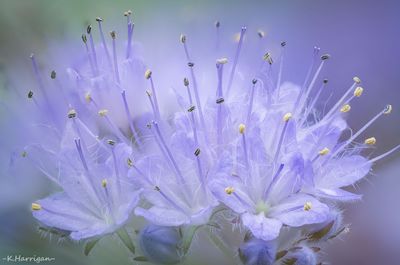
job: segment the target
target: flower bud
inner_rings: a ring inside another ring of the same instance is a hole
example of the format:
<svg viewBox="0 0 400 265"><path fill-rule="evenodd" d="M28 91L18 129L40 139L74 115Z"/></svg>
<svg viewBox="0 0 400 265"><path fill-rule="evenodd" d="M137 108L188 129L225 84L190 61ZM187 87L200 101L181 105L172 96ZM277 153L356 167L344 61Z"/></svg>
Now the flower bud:
<svg viewBox="0 0 400 265"><path fill-rule="evenodd" d="M308 247L304 246L302 246L297 249L289 254L287 258L285 259L284 264L301 265L316 265L317 263L317 257L314 250Z"/></svg>
<svg viewBox="0 0 400 265"><path fill-rule="evenodd" d="M277 246L275 241L265 241L253 237L246 241L240 246L239 251L239 256L244 265L258 265L256 264L270 265L274 263L276 255Z"/></svg>
<svg viewBox="0 0 400 265"><path fill-rule="evenodd" d="M183 253L181 247L182 243L182 239L179 232L177 228L171 227L166 227L149 224L141 232L139 242L144 255L151 261L157 264L176 264L180 262L183 256Z"/></svg>

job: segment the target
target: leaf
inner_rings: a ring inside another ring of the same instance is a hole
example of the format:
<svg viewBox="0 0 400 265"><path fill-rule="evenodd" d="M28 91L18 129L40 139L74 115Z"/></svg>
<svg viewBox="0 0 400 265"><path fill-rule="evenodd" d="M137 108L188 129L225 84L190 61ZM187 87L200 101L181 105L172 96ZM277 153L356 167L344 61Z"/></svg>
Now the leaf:
<svg viewBox="0 0 400 265"><path fill-rule="evenodd" d="M196 232L200 226L194 226L190 227L183 232L183 236L182 247L184 255L187 254L188 251L190 247L194 236Z"/></svg>
<svg viewBox="0 0 400 265"><path fill-rule="evenodd" d="M91 240L86 243L84 249L84 253L87 257L91 251L98 242L99 242L100 238L96 238L98 239Z"/></svg>
<svg viewBox="0 0 400 265"><path fill-rule="evenodd" d="M135 247L130 237L125 228L122 228L117 231L117 234L125 246L134 254L135 254Z"/></svg>
<svg viewBox="0 0 400 265"><path fill-rule="evenodd" d="M327 235L332 228L334 223L334 221L333 221L329 223L324 227L320 230L316 232L309 235L308 239L311 241L316 241L321 239L326 235Z"/></svg>
<svg viewBox="0 0 400 265"><path fill-rule="evenodd" d="M133 260L141 262L148 262L148 261L147 257L143 256L138 256L133 259Z"/></svg>

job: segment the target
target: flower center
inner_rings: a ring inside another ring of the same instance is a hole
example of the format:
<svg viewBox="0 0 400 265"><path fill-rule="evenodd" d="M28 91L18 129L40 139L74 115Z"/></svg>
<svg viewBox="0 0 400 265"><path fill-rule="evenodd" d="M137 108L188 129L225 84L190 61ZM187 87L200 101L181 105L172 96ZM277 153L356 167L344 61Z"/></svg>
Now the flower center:
<svg viewBox="0 0 400 265"><path fill-rule="evenodd" d="M256 212L257 214L262 213L266 216L267 213L270 207L268 204L263 201L259 201L256 206Z"/></svg>

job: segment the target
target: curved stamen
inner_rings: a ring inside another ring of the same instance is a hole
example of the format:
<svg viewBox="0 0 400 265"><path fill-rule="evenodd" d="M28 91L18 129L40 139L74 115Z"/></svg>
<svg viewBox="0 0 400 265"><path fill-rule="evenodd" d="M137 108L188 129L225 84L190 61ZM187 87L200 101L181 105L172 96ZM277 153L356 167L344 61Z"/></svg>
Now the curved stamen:
<svg viewBox="0 0 400 265"><path fill-rule="evenodd" d="M245 33L247 28L246 27L242 27L235 55L232 67L229 78L227 89L227 96L229 95L231 87L233 82L234 76L236 72L236 69L242 46Z"/></svg>
<svg viewBox="0 0 400 265"><path fill-rule="evenodd" d="M87 33L89 36L89 40L90 44L91 52L93 56L93 62L95 71L95 75L98 75L99 71L98 65L96 52L94 42L93 37L91 33L92 27L91 25L88 25L87 29Z"/></svg>
<svg viewBox="0 0 400 265"><path fill-rule="evenodd" d="M103 31L102 27L102 23L103 19L99 17L95 19L98 23L99 30L100 36L102 43L103 48L106 55L107 62L110 70L112 69L111 57L110 56L106 42Z"/></svg>
<svg viewBox="0 0 400 265"><path fill-rule="evenodd" d="M114 69L115 79L118 85L119 83L120 85L120 80L118 66L117 54L116 47L115 38L116 40L116 32L111 30L110 35L112 39L113 54L114 62Z"/></svg>
<svg viewBox="0 0 400 265"><path fill-rule="evenodd" d="M263 194L264 201L265 199L266 201L271 191L276 184L279 180L281 176L281 173L284 167L284 164L280 164L279 168L278 169L274 175L270 183L265 190Z"/></svg>

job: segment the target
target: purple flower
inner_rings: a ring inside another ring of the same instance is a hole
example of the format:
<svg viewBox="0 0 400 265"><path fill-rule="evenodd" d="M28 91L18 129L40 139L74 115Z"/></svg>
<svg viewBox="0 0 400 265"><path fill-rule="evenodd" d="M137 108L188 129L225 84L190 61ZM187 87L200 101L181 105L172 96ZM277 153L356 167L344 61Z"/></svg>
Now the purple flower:
<svg viewBox="0 0 400 265"><path fill-rule="evenodd" d="M84 138L75 138L72 144L64 144L58 154L49 154L58 166L58 175L51 175L53 180L61 187L63 191L32 203L33 216L46 226L70 232L70 238L77 240L100 236L115 232L127 222L134 208L138 204L140 191L128 179L129 161L132 156L132 148L122 143L117 145L112 139L106 143L102 142L93 144L94 140L91 136L80 135ZM67 130L63 140L69 143L70 137L77 136L74 129ZM69 124L73 127L75 121L71 120ZM42 153L47 152L43 148Z"/></svg>

